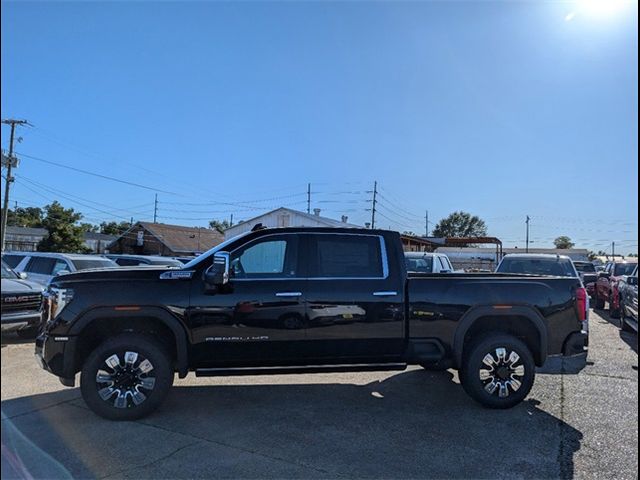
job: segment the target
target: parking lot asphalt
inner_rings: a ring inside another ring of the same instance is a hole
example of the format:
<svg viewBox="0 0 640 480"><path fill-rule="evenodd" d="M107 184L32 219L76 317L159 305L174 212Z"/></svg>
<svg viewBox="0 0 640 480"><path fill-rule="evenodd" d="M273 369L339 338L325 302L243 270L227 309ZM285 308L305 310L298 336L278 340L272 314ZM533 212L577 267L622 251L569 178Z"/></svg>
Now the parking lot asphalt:
<svg viewBox="0 0 640 480"><path fill-rule="evenodd" d="M429 372L413 367L401 373L358 373L243 377L178 379L166 402L155 414L139 421L116 423L97 418L83 403L78 388L66 388L36 365L31 343L8 337L2 341L2 478L27 470L35 478L572 478L638 478L638 374L637 335L620 332L615 320L609 321L606 312L591 312L590 350L585 367L578 361L551 360L539 371L533 391L522 404L508 411L487 410L474 403L463 391L454 372Z"/></svg>

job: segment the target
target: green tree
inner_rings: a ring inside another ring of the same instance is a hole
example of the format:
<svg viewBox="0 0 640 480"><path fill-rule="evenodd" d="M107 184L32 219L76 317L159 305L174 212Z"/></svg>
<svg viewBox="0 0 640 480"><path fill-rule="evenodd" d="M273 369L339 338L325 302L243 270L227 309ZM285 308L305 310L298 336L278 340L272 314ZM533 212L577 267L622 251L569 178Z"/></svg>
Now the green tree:
<svg viewBox="0 0 640 480"><path fill-rule="evenodd" d="M40 228L43 226L42 221L43 221L44 213L42 209L38 207L18 207L7 212L7 225L25 227Z"/></svg>
<svg viewBox="0 0 640 480"><path fill-rule="evenodd" d="M131 227L131 223L124 221L119 222L113 221L108 222L102 222L100 225L100 233L117 236L123 233Z"/></svg>
<svg viewBox="0 0 640 480"><path fill-rule="evenodd" d="M55 201L51 204L44 207L46 215L43 221L43 226L48 232L48 236L42 239L38 246L38 251L69 253L87 253L91 251L84 245L83 232L83 227L76 224L82 219L82 214L76 212L72 209L65 209L59 202Z"/></svg>
<svg viewBox="0 0 640 480"><path fill-rule="evenodd" d="M220 221L216 220L211 220L209 223L209 228L217 231L222 234L227 229L231 227L231 225L229 221L225 220Z"/></svg>
<svg viewBox="0 0 640 480"><path fill-rule="evenodd" d="M628 257L635 258L639 257L638 256L638 254L636 253L630 253L629 252Z"/></svg>
<svg viewBox="0 0 640 480"><path fill-rule="evenodd" d="M573 248L575 244L574 244L568 236L559 236L554 240L554 244L557 249L569 249Z"/></svg>
<svg viewBox="0 0 640 480"><path fill-rule="evenodd" d="M82 228L83 232L92 232L96 233L99 232L99 226L91 223L80 223L80 227Z"/></svg>
<svg viewBox="0 0 640 480"><path fill-rule="evenodd" d="M451 214L447 217L439 221L431 234L435 237L450 237L454 238L465 237L479 237L487 235L487 228L485 222L477 216L473 216L469 213L460 211Z"/></svg>

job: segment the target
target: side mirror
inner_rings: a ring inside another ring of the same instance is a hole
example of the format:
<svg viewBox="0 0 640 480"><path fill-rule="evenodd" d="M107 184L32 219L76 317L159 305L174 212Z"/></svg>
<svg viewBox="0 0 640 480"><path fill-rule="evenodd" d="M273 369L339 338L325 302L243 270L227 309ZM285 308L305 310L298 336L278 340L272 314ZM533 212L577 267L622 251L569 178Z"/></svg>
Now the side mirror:
<svg viewBox="0 0 640 480"><path fill-rule="evenodd" d="M61 270L57 272L56 275L63 275L71 273L70 271L66 270Z"/></svg>
<svg viewBox="0 0 640 480"><path fill-rule="evenodd" d="M638 277L628 277L627 281L628 285L637 286L638 284Z"/></svg>
<svg viewBox="0 0 640 480"><path fill-rule="evenodd" d="M20 279L24 279L23 280L28 278L28 276L26 272L19 272L18 275Z"/></svg>
<svg viewBox="0 0 640 480"><path fill-rule="evenodd" d="M227 284L229 280L230 260L230 254L227 252L218 252L214 254L213 264L205 271L204 277L205 283L209 286L219 286Z"/></svg>

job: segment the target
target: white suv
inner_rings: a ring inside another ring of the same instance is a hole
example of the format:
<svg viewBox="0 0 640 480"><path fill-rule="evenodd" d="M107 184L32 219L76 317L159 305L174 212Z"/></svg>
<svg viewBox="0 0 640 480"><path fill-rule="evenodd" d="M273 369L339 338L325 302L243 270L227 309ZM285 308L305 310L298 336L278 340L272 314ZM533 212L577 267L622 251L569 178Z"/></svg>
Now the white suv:
<svg viewBox="0 0 640 480"><path fill-rule="evenodd" d="M11 252L3 255L2 258L9 266L15 265L13 269L18 272L25 272L30 280L37 282L43 285L47 285L52 278L58 274L88 269L96 268L119 267L116 263L111 260L98 255L71 254L61 253L25 252Z"/></svg>

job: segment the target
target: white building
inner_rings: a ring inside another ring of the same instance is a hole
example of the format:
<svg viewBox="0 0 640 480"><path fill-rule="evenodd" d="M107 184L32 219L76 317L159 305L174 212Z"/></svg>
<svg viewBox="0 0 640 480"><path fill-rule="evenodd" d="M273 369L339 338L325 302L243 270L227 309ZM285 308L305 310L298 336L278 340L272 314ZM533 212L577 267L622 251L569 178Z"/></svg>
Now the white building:
<svg viewBox="0 0 640 480"><path fill-rule="evenodd" d="M255 225L260 224L266 227L332 227L363 228L357 225L348 223L348 217L343 215L340 221L320 216L320 209L315 209L313 214L303 212L283 207L277 209L248 220L239 223L227 229L224 233L226 240L240 234L251 230Z"/></svg>

